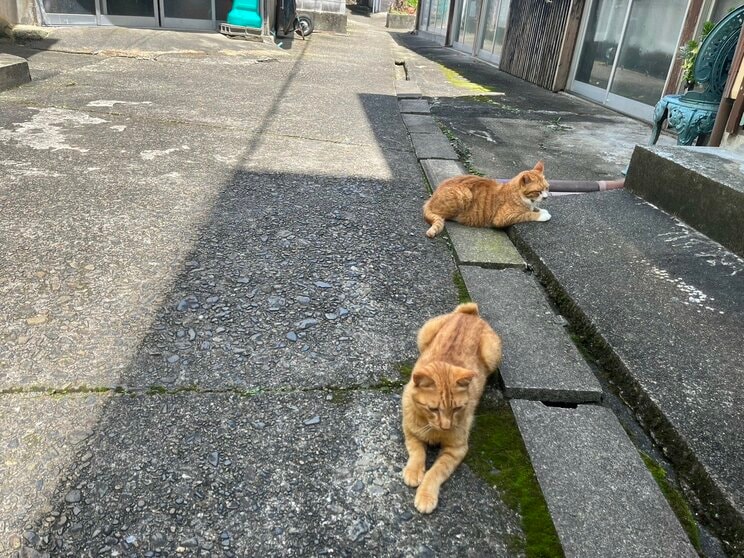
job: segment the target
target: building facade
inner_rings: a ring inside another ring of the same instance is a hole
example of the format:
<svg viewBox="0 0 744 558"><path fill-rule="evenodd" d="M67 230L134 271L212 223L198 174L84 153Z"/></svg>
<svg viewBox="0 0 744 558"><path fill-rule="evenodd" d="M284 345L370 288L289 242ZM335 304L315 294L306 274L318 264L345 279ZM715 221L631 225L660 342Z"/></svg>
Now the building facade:
<svg viewBox="0 0 744 558"><path fill-rule="evenodd" d="M111 25L144 28L159 28L201 30L216 30L225 21L232 6L232 0L0 0L0 17L12 24L53 25ZM335 31L346 31L345 1L338 0L297 0L298 11L309 13L313 17L316 28Z"/></svg>
<svg viewBox="0 0 744 558"><path fill-rule="evenodd" d="M654 105L665 94L678 91L681 85L681 62L677 55L679 48L692 38L698 38L704 22L710 20L716 23L732 9L744 4L742 0L421 0L418 30L421 34L441 43L498 65L502 70L552 90L567 90L618 111L647 121L651 120Z"/></svg>

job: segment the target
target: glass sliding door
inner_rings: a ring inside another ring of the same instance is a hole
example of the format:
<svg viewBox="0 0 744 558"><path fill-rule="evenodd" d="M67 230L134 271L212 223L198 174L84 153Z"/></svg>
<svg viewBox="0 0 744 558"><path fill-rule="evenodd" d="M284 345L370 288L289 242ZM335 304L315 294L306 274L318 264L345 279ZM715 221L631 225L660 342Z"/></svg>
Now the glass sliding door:
<svg viewBox="0 0 744 558"><path fill-rule="evenodd" d="M651 120L654 105L661 98L674 57L688 5L688 0L667 0L660 2L653 0L594 0L588 3L571 85L571 90L615 109L645 120Z"/></svg>
<svg viewBox="0 0 744 558"><path fill-rule="evenodd" d="M97 17L96 0L43 0L42 2L44 23L51 25L64 25L68 24L79 25L97 25Z"/></svg>
<svg viewBox="0 0 744 558"><path fill-rule="evenodd" d="M212 29L215 27L214 18L214 0L159 0L160 2L162 25L164 27L187 29Z"/></svg>
<svg viewBox="0 0 744 558"><path fill-rule="evenodd" d="M480 0L463 0L462 9L460 14L457 32L454 42L455 47L463 52L472 53L475 46L475 38L478 21L478 16L481 4Z"/></svg>
<svg viewBox="0 0 744 558"><path fill-rule="evenodd" d="M482 21L477 52L478 57L497 63L499 63L505 35L509 12L509 0L486 0L486 4Z"/></svg>
<svg viewBox="0 0 744 558"><path fill-rule="evenodd" d="M157 0L100 0L101 8L100 23L114 25L140 27L159 27L159 21L157 15Z"/></svg>

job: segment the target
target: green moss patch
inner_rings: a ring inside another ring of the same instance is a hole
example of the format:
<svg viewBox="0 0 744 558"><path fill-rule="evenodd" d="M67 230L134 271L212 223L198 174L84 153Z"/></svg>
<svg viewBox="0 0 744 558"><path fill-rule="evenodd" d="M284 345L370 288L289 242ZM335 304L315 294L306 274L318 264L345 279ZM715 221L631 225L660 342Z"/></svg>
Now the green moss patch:
<svg viewBox="0 0 744 558"><path fill-rule="evenodd" d="M396 367L404 381L407 383L410 379L412 374L413 367L416 361L404 361L399 363L398 363Z"/></svg>
<svg viewBox="0 0 744 558"><path fill-rule="evenodd" d="M521 516L524 539L511 540L513 553L524 552L528 558L551 558L564 556L556 531L511 410L506 403L496 404L484 401L480 405L470 437L470 449L465 459L467 465L490 485L498 490L504 502Z"/></svg>
<svg viewBox="0 0 744 558"><path fill-rule="evenodd" d="M659 465L648 455L642 452L639 452L646 466L651 473L660 489L664 495L696 550L701 551L701 546L700 533L693 514L684 497L678 489L671 484L667 477L667 471Z"/></svg>
<svg viewBox="0 0 744 558"><path fill-rule="evenodd" d="M458 300L460 304L472 302L472 298L470 297L469 292L462 276L458 268L453 274L453 281L457 289L458 295Z"/></svg>

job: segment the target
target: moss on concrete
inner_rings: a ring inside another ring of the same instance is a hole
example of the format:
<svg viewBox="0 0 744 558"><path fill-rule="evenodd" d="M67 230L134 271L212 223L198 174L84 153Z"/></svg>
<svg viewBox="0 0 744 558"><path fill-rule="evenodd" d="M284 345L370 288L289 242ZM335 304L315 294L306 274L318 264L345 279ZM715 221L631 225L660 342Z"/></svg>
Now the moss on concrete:
<svg viewBox="0 0 744 558"><path fill-rule="evenodd" d="M484 93L491 92L493 88L472 82L457 72L440 64L440 69L449 83L458 88L467 90L476 93Z"/></svg>
<svg viewBox="0 0 744 558"><path fill-rule="evenodd" d="M696 550L701 551L701 540L699 528L692 512L683 495L667 478L667 471L653 460L651 457L643 452L639 452L646 466L651 473L675 514Z"/></svg>
<svg viewBox="0 0 744 558"><path fill-rule="evenodd" d="M458 268L453 272L453 281L457 289L458 293L458 301L460 304L472 302L469 292L462 276Z"/></svg>
<svg viewBox="0 0 744 558"><path fill-rule="evenodd" d="M499 491L504 502L521 516L524 539L513 539L510 554L523 553L529 558L543 558L564 556L556 531L511 410L505 402L493 403L484 400L479 407L470 438L470 449L465 459L466 464L478 475Z"/></svg>

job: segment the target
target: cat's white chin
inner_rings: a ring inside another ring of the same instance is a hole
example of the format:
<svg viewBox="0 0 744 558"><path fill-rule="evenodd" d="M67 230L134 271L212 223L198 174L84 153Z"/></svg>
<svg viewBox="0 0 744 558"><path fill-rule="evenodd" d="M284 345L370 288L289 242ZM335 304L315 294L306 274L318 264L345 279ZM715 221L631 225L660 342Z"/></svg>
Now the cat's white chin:
<svg viewBox="0 0 744 558"><path fill-rule="evenodd" d="M539 215L537 219L537 221L541 222L545 222L550 220L551 218L551 214L547 211L544 209L539 209Z"/></svg>

